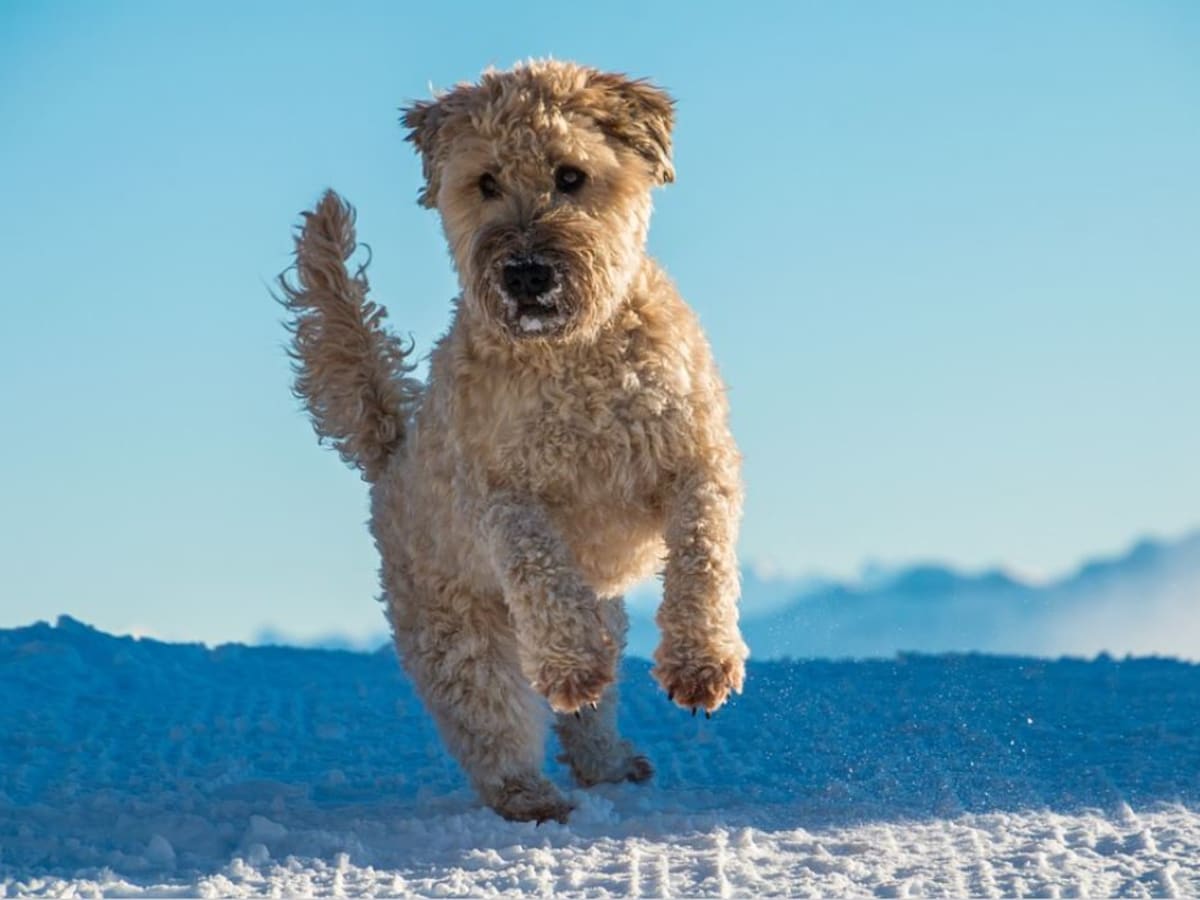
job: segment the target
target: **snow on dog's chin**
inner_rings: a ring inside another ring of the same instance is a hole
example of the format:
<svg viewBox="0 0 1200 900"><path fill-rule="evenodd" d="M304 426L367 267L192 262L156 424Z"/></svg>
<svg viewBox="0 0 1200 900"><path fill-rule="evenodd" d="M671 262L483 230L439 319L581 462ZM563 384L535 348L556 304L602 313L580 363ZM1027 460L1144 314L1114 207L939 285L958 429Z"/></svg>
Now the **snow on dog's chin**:
<svg viewBox="0 0 1200 900"><path fill-rule="evenodd" d="M564 330L570 316L560 308L559 302L562 292L562 284L557 284L547 293L532 300L517 301L501 289L499 293L510 330L518 336L533 337L548 337Z"/></svg>
<svg viewBox="0 0 1200 900"><path fill-rule="evenodd" d="M521 333L531 336L546 336L561 331L567 323L567 317L560 313L550 315L536 314L521 314L516 321L517 328Z"/></svg>

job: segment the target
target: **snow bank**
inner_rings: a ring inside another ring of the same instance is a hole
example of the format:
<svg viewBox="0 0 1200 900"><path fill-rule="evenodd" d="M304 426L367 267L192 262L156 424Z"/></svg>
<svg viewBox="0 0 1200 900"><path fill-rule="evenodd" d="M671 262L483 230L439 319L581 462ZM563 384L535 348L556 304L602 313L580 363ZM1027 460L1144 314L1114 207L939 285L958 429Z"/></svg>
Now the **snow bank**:
<svg viewBox="0 0 1200 900"><path fill-rule="evenodd" d="M746 694L710 721L674 710L656 690L642 660L625 665L622 718L627 731L659 767L655 782L572 792L580 807L568 826L506 823L476 803L390 654L170 644L108 636L64 617L58 623L0 632L0 896L63 893L245 895L338 893L452 896L503 893L589 895L902 894L1197 894L1200 886L1200 667L1161 659L1053 661L980 656L904 657L886 661L751 664Z"/></svg>

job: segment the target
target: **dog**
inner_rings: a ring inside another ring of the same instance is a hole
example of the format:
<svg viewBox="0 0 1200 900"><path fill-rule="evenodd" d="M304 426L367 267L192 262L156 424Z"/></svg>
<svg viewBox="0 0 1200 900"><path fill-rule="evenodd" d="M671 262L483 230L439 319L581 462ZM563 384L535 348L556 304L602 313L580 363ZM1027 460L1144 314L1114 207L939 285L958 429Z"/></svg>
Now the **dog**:
<svg viewBox="0 0 1200 900"><path fill-rule="evenodd" d="M617 731L615 681L628 624L621 593L640 579L661 571L664 595L656 618L661 634L652 674L676 706L711 713L742 688L748 650L738 630L736 536L742 508L740 456L728 426L727 395L696 317L645 248L653 189L675 179L671 155L674 100L651 83L566 62L532 60L406 107L402 120L423 164L422 206L438 210L460 285L449 330L431 352L426 383L413 378L413 349L384 330L385 309L369 299L365 267L346 269L356 246L353 209L331 190L305 218L296 238L294 274L280 279L292 337L296 395L305 403L317 433L371 484L371 529L381 557L382 598L400 658L453 754L486 804L510 821L565 821L573 806L541 772L549 703L566 763L579 784L647 780L654 769Z"/></svg>

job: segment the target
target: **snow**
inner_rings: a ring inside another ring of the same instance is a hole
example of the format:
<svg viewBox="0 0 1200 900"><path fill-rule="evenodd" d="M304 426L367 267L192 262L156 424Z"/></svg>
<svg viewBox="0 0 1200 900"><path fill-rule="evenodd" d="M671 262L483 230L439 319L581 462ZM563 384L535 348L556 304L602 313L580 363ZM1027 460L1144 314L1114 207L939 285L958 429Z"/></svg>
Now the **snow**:
<svg viewBox="0 0 1200 900"><path fill-rule="evenodd" d="M0 895L238 896L292 894L670 896L821 895L1196 895L1200 886L1200 667L1163 658L1050 660L976 655L898 657L888 660L751 663L745 694L709 721L671 708L636 658L624 666L621 716L626 732L658 765L654 782L577 790L555 762L548 769L579 805L567 826L506 823L476 802L390 653L168 644L110 636L65 617L59 622L0 632Z"/></svg>

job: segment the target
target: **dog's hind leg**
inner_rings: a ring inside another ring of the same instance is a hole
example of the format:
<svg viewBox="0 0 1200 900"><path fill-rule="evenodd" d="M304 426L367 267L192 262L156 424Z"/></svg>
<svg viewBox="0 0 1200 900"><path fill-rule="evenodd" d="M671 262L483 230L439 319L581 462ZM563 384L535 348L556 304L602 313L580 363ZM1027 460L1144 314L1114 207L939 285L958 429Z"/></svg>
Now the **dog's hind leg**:
<svg viewBox="0 0 1200 900"><path fill-rule="evenodd" d="M506 819L521 821L565 820L572 808L557 788L541 774L548 710L521 673L517 658L517 646L502 598L475 597L459 586L453 585L431 592L418 603L409 604L388 600L400 657L437 724L446 746L463 768L483 801Z"/></svg>
<svg viewBox="0 0 1200 900"><path fill-rule="evenodd" d="M646 781L653 776L653 767L647 758L637 753L630 742L621 738L617 728L618 689L615 682L608 686L595 709L587 705L577 713L557 713L554 727L563 750L559 760L568 764L576 781L586 787L603 782ZM617 645L619 654L624 649L628 622L622 598L602 600L602 614L607 628Z"/></svg>

